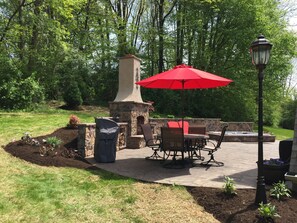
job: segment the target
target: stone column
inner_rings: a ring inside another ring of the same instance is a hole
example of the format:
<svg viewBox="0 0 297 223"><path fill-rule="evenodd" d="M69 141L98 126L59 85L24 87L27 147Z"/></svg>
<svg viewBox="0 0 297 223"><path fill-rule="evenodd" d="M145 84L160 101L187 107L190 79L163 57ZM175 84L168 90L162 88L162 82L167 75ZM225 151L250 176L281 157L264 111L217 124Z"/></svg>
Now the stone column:
<svg viewBox="0 0 297 223"><path fill-rule="evenodd" d="M292 151L291 155L290 166L290 172L294 172L297 173L297 109L296 111L295 120L294 131L294 135Z"/></svg>
<svg viewBox="0 0 297 223"><path fill-rule="evenodd" d="M286 183L290 189L294 191L295 192L297 192L297 111L296 109L295 121L294 130L294 134L292 150L290 162L290 166L289 173L286 173L285 175Z"/></svg>
<svg viewBox="0 0 297 223"><path fill-rule="evenodd" d="M78 150L81 155L86 158L87 157L93 157L94 153L95 134L96 123L87 123L83 124L83 123L78 125Z"/></svg>

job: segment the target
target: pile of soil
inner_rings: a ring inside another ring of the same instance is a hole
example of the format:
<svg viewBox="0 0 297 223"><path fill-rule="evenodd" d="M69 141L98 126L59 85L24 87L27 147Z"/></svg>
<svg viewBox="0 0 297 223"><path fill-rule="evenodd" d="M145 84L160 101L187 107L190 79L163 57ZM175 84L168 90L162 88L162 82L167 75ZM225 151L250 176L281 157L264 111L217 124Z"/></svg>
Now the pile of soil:
<svg viewBox="0 0 297 223"><path fill-rule="evenodd" d="M55 149L55 154L47 156L41 156L39 150L40 147L28 144L21 140L9 143L8 145L4 147L4 150L16 157L20 158L29 162L37 164L43 166L70 167L74 167L82 169L88 169L92 166L80 156L76 150L77 148L77 142L78 130L76 129L65 128L61 128L50 134L44 136L34 137L34 139L41 143L49 137L56 137L61 139L62 143L60 147Z"/></svg>
<svg viewBox="0 0 297 223"><path fill-rule="evenodd" d="M212 214L217 219L222 222L244 222L248 223L257 222L263 222L258 213L258 206L254 204L254 202L256 191L253 189L241 189L237 190L237 195L231 197L224 194L220 188L188 187L188 191L199 205L204 207L206 211ZM36 164L44 166L73 167L83 169L91 169L95 168L82 158L76 151L77 145L77 136L78 134L76 129L61 128L49 135L36 137L36 139L40 142L50 136L55 136L63 141L62 146L56 150L57 153L53 156L40 156L39 151L39 147L33 145L29 145L21 141L16 141L8 144L4 149L9 153L17 157ZM277 200L269 196L269 192L267 188L267 201L276 206L277 212L282 218L276 218L274 222L278 223L289 223L296 222L297 216L297 195L293 193L291 198L286 198L280 201Z"/></svg>

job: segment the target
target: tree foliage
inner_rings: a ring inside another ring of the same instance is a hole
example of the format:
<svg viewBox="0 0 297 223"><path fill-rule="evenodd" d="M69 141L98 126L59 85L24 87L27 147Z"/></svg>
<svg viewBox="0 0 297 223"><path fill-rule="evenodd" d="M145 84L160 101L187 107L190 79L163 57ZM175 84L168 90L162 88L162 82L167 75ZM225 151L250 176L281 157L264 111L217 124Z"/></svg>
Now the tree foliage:
<svg viewBox="0 0 297 223"><path fill-rule="evenodd" d="M118 79L118 58L127 54L134 54L142 59L142 78L148 77L182 63L234 80L230 86L216 89L185 91L185 115L195 117L218 117L228 121L257 121L257 91L258 87L257 70L252 66L248 48L252 42L261 32L273 45L271 60L265 71L264 92L264 120L266 124L275 125L282 119L282 101L287 101L286 80L293 70L289 60L296 56L296 35L286 28L287 23L283 16L290 10L281 6L278 0L167 0L106 0L102 1L94 0L1 0L0 5L0 78L1 97L0 108L20 108L25 106L16 101L10 106L7 100L12 100L12 92L22 83L27 81L31 83L31 92L37 90L38 101L44 97L48 100L55 99L76 98L76 104L84 103L89 104L112 101L117 93ZM174 91L142 89L144 100L153 100L157 112L181 116L181 92ZM75 90L75 94L69 90L70 82ZM18 94L28 94L28 92L18 91ZM33 87L39 85L38 89Z"/></svg>

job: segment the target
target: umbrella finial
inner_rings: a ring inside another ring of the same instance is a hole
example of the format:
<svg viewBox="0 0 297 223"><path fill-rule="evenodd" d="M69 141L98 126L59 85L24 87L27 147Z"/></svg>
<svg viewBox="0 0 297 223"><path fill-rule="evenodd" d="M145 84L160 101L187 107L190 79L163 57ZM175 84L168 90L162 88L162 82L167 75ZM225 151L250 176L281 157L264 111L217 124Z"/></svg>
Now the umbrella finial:
<svg viewBox="0 0 297 223"><path fill-rule="evenodd" d="M181 64L176 66L175 65L174 69L181 68L191 68L193 67L185 64Z"/></svg>

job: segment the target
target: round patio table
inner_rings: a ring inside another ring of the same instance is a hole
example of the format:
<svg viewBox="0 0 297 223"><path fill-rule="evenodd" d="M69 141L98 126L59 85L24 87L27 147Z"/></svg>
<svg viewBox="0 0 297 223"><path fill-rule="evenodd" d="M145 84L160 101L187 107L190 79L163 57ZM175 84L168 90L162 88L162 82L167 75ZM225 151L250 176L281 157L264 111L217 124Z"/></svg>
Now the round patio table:
<svg viewBox="0 0 297 223"><path fill-rule="evenodd" d="M203 161L204 159L205 158L201 155L201 151L204 147L206 144L208 138L209 140L209 136L208 135L200 134L184 134L185 143L186 143L187 150L191 152L190 155L190 159L193 160L199 160Z"/></svg>

